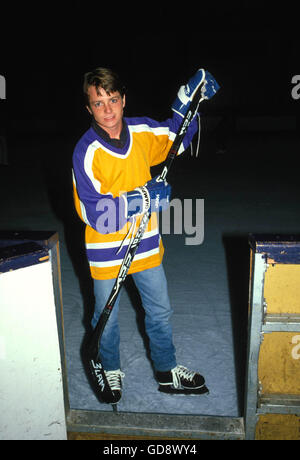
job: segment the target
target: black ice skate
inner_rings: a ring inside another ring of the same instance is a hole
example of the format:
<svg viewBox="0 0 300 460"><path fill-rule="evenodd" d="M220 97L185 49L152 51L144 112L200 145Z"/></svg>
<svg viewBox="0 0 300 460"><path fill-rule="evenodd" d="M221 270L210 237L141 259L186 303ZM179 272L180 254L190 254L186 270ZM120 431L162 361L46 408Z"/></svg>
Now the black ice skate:
<svg viewBox="0 0 300 460"><path fill-rule="evenodd" d="M122 396L122 380L125 376L125 375L119 368L118 370L108 371L104 371L106 378L113 396L112 400L108 401L104 401L108 403L109 403L113 405L114 410L116 410L116 405L120 400Z"/></svg>
<svg viewBox="0 0 300 460"><path fill-rule="evenodd" d="M156 376L159 383L159 391L167 393L180 394L201 394L208 393L208 390L206 386L204 377L198 373L188 370L185 366L178 365L170 371L164 372L156 372Z"/></svg>

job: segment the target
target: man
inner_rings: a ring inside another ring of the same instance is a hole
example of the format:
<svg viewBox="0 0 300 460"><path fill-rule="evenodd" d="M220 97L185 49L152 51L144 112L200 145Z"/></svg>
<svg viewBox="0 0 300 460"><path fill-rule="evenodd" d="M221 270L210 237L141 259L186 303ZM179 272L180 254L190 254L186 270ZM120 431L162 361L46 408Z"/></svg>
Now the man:
<svg viewBox="0 0 300 460"><path fill-rule="evenodd" d="M170 320L172 312L167 290L167 284L162 262L164 249L157 225L157 212L168 205L171 188L166 182L157 182L156 178L151 179L150 167L160 163L165 160L193 94L206 77L206 99L217 92L218 86L214 79L202 70L198 71L185 87L181 87L172 108L174 112L173 118L161 123L145 117L135 118L126 118L123 114L126 102L124 87L116 74L109 69L98 68L84 75L84 92L87 109L92 117L91 127L81 138L75 148L73 158L74 200L78 216L87 224L85 235L87 255L94 284L95 308L92 324L94 328L108 298L129 243L133 221L138 225L144 212L151 208L151 219L129 270L139 291L145 311L145 326L149 339L151 356L159 385L166 390L172 389L176 391L205 389L205 380L201 375L177 364ZM100 357L109 384L114 393L116 402L121 398L122 382L124 374L121 370L119 350L120 337L118 324L119 296L103 332L100 345ZM197 129L197 121L193 120L184 139L180 152L187 148Z"/></svg>

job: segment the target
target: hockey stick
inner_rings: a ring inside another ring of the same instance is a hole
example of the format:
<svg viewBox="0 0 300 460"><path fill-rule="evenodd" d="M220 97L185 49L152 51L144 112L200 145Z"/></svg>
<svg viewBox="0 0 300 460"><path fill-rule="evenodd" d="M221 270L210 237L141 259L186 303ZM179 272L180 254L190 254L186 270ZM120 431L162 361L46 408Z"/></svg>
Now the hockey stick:
<svg viewBox="0 0 300 460"><path fill-rule="evenodd" d="M118 398L111 389L108 383L101 361L99 353L99 346L103 331L112 311L117 297L123 285L130 267L145 231L151 215L151 211L147 211L142 218L136 233L129 245L113 287L106 304L100 316L97 324L91 335L86 351L86 357L89 373L95 393L101 402L112 404L115 409ZM176 135L167 157L166 163L160 175L158 180L164 181L178 152L184 137L190 124L197 112L199 104L203 100L201 92L204 83L199 87L194 95L187 112Z"/></svg>

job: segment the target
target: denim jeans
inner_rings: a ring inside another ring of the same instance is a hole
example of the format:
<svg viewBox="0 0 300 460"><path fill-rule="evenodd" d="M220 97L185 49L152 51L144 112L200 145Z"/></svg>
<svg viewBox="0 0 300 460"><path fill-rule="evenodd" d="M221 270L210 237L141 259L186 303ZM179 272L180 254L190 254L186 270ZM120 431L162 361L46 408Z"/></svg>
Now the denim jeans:
<svg viewBox="0 0 300 460"><path fill-rule="evenodd" d="M162 265L132 274L133 279L140 295L145 313L145 327L149 340L150 352L154 367L156 371L166 371L176 367L175 349L172 338L172 328L170 323L170 319L172 312L168 294L166 277ZM119 351L120 341L120 336L118 320L118 316L120 300L120 294L119 294L107 323L104 329L100 344L100 355L103 366L105 370L115 370L120 368L120 355ZM91 323L94 328L103 309L106 303L114 283L115 279L105 280L94 280L95 308L94 316Z"/></svg>

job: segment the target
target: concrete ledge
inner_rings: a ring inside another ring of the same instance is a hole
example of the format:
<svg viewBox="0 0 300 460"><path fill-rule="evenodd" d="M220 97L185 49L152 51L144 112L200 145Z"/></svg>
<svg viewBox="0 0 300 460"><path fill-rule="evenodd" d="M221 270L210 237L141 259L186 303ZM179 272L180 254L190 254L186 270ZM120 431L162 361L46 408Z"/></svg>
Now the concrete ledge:
<svg viewBox="0 0 300 460"><path fill-rule="evenodd" d="M106 433L124 435L169 438L231 440L240 440L244 439L244 427L243 418L211 416L177 415L142 413L122 413L76 410L70 410L67 420L67 430L70 432L81 432Z"/></svg>

